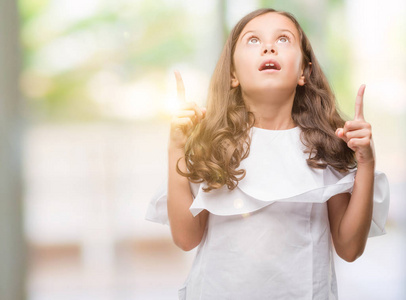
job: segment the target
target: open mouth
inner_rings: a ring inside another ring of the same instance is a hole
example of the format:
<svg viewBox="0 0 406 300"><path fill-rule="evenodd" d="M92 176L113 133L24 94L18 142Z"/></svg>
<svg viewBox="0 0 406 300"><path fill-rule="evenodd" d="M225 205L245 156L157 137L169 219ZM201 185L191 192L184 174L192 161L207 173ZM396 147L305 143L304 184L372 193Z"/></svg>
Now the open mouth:
<svg viewBox="0 0 406 300"><path fill-rule="evenodd" d="M258 70L260 71L269 70L275 70L279 71L281 68L279 64L276 60L265 60L260 66Z"/></svg>

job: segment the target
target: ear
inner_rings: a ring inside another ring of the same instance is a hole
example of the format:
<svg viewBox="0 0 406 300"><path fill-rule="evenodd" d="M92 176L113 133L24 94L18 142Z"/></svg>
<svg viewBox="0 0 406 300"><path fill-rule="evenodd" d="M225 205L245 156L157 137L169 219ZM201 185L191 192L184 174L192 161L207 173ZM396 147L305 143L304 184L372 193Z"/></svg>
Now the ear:
<svg viewBox="0 0 406 300"><path fill-rule="evenodd" d="M298 85L303 86L306 84L305 77L303 73L303 72L302 70L302 74L298 81ZM309 62L309 66L307 67L309 71L308 70L308 75L310 76L312 69L312 64L313 63Z"/></svg>
<svg viewBox="0 0 406 300"><path fill-rule="evenodd" d="M235 74L235 72L232 72L231 75L231 82L230 84L232 88L235 88L239 86L239 82Z"/></svg>
<svg viewBox="0 0 406 300"><path fill-rule="evenodd" d="M305 77L303 74L299 79L298 81L298 85L303 86L304 86L306 82L305 81Z"/></svg>

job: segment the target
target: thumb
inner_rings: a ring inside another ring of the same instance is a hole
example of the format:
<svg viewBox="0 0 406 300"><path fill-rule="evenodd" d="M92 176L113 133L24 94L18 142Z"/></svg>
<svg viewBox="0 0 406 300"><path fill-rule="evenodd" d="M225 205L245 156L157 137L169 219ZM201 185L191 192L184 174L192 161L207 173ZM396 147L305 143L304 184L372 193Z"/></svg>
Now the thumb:
<svg viewBox="0 0 406 300"><path fill-rule="evenodd" d="M347 139L344 135L343 128L337 128L337 130L335 132L336 136L340 138L346 142L347 142Z"/></svg>
<svg viewBox="0 0 406 300"><path fill-rule="evenodd" d="M201 110L203 114L203 119L205 117L207 109L204 107L202 107Z"/></svg>

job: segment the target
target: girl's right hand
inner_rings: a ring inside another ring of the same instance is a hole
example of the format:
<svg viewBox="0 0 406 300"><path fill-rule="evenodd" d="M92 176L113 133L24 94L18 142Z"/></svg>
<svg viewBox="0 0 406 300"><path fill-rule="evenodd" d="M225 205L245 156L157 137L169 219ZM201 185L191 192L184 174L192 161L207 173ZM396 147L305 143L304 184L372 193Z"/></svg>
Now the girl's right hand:
<svg viewBox="0 0 406 300"><path fill-rule="evenodd" d="M171 123L169 146L170 149L175 148L180 149L184 149L184 147L188 138L195 127L195 126L203 120L205 116L206 110L205 108L201 108L193 102L186 102L185 97L185 91L183 81L181 76L179 72L175 70L175 74L177 85L177 93L180 105L180 108L176 112L173 117Z"/></svg>

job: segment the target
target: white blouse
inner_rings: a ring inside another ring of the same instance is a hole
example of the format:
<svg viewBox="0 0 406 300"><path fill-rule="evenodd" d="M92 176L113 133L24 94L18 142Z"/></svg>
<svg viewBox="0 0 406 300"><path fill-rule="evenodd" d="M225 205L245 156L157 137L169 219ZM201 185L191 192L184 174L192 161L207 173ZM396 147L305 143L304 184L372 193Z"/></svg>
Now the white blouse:
<svg viewBox="0 0 406 300"><path fill-rule="evenodd" d="M327 201L336 194L352 192L356 169L342 174L329 166L325 169L313 169L306 164L307 154L303 153L305 147L300 140L300 127L284 130L267 130L253 127L250 154L239 166L246 171L246 175L231 192L226 186L209 192L203 192L204 183L198 184L190 183L194 199L189 211L195 216L205 209L210 212L205 233L198 248L193 265L188 277L179 292L179 299L222 300L230 299L252 300L275 299L281 300L302 299L337 299L337 287L333 259L333 247L331 238L327 208ZM376 171L375 176L373 207L373 219L370 230L369 237L385 234L384 228L389 208L389 184L384 173ZM151 201L145 218L151 221L169 225L167 213L166 183Z"/></svg>

